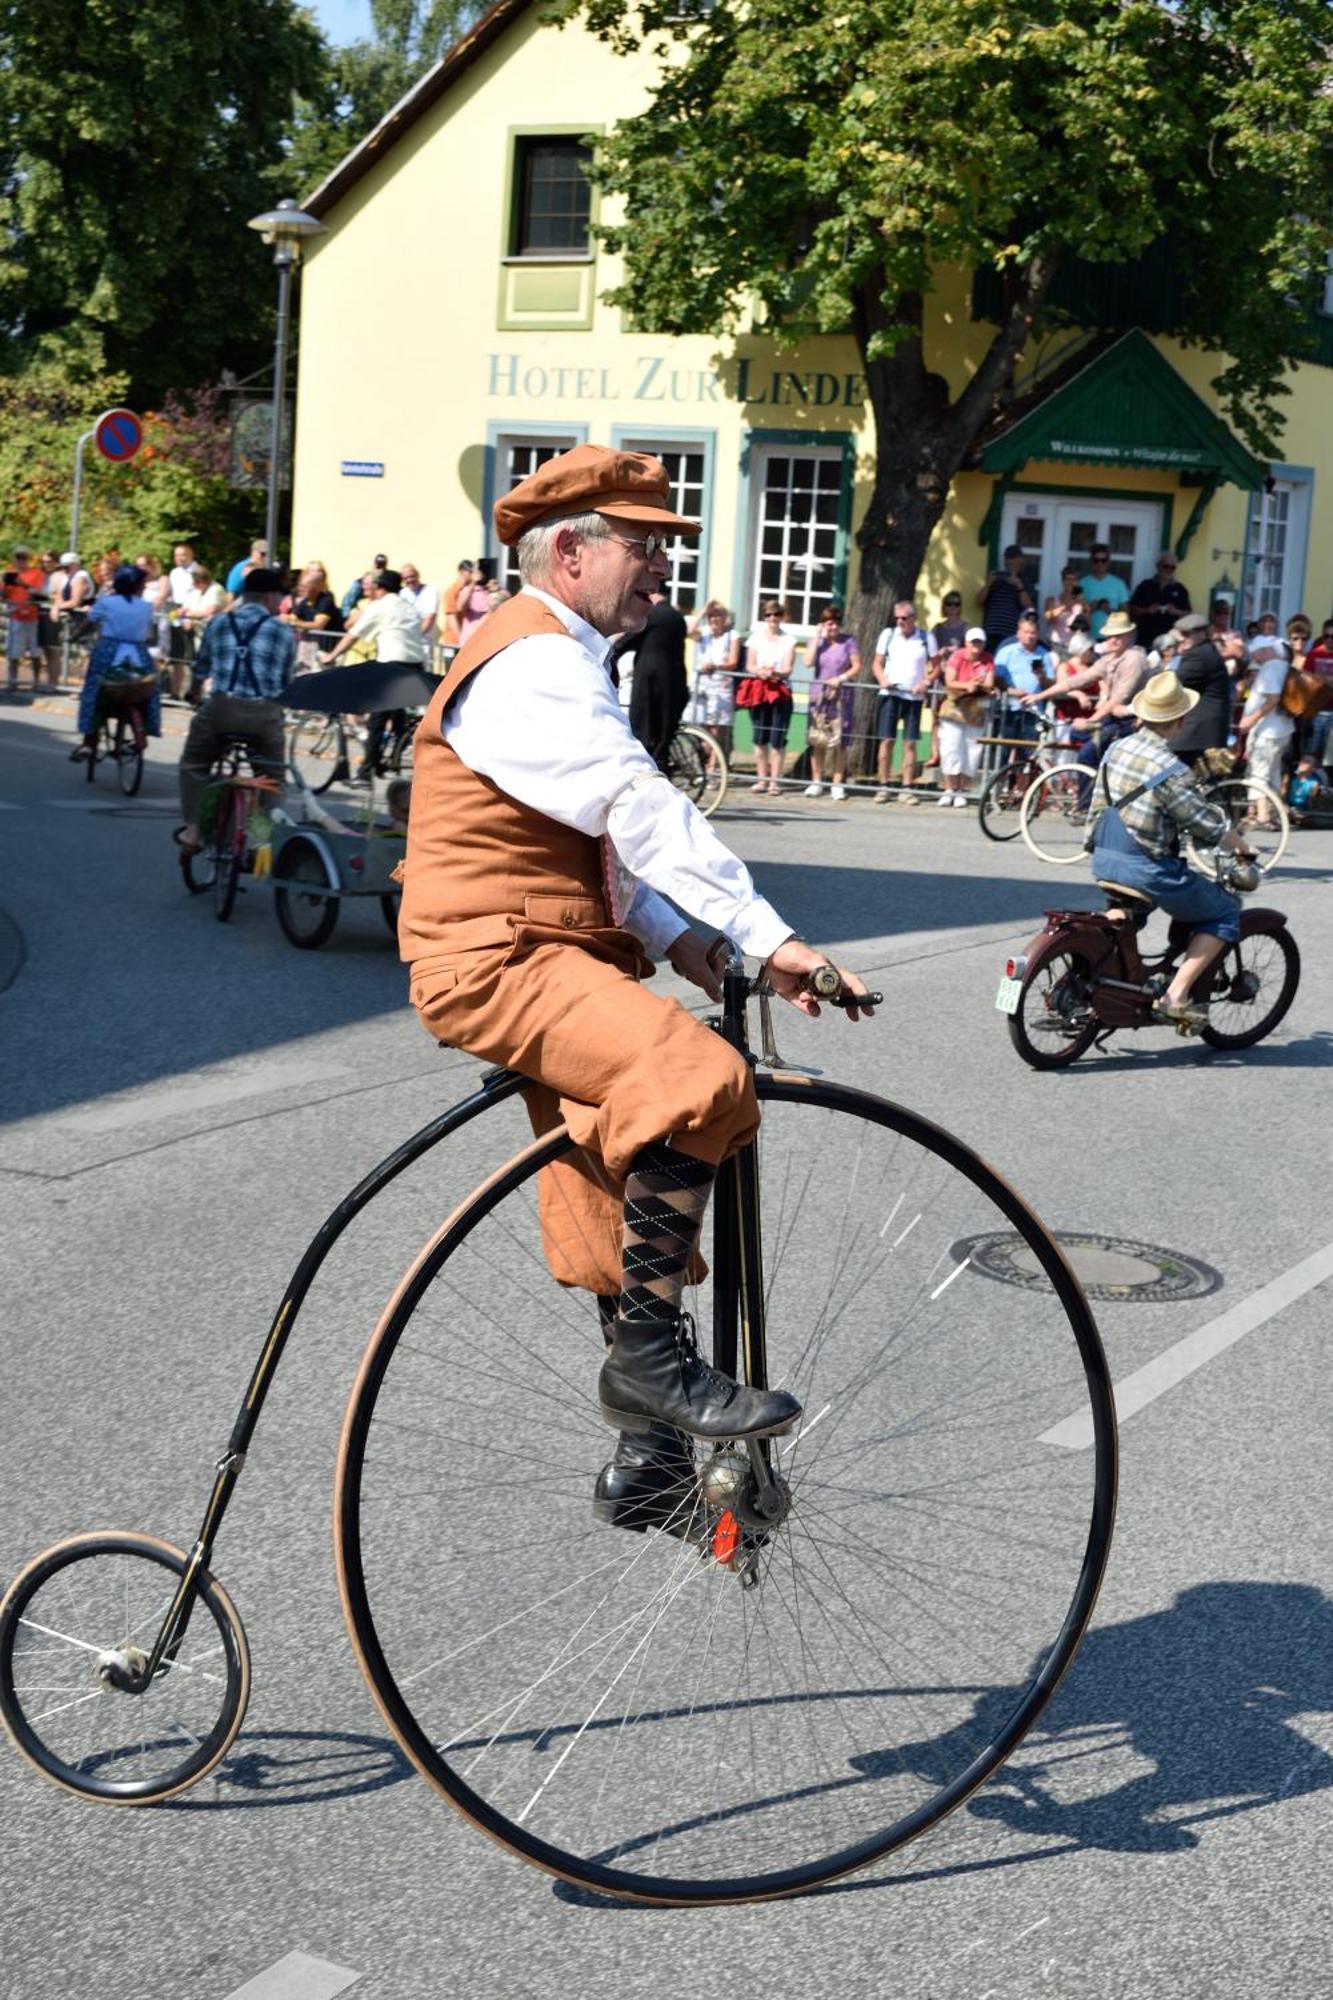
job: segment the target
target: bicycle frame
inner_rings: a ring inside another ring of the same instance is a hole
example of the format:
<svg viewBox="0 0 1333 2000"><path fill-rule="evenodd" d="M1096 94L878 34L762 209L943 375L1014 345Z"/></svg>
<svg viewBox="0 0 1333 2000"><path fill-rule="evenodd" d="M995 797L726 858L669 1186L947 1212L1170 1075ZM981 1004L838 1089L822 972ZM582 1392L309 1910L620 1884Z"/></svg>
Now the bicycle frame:
<svg viewBox="0 0 1333 2000"><path fill-rule="evenodd" d="M216 1463L214 1484L182 1577L143 1669L131 1677L113 1671L113 1678L129 1692L146 1688L165 1662L173 1661L186 1635L201 1572L207 1568L275 1376L308 1291L337 1241L366 1206L406 1169L488 1109L522 1091L527 1080L508 1070L485 1072L477 1090L411 1136L358 1183L331 1212L307 1246L273 1316L223 1454ZM734 1374L741 1338L748 1381L760 1387L766 1382L763 1275L758 1220L758 1159L753 1143L726 1163L718 1176L714 1228L714 1364ZM745 1005L753 989L736 954L722 972L723 1012L709 1023L751 1062ZM767 1440L760 1451L766 1467L770 1460Z"/></svg>
<svg viewBox="0 0 1333 2000"><path fill-rule="evenodd" d="M489 1108L523 1091L528 1080L512 1071L497 1069L484 1073L478 1089L406 1140L357 1184L331 1212L307 1246L275 1312L215 1476L205 1512L179 1584L143 1669L132 1677L113 1668L111 1677L128 1692L145 1689L165 1662L173 1661L186 1635L201 1572L207 1567L275 1376L308 1291L335 1244L364 1208L407 1168ZM753 1141L724 1164L717 1177L713 1227L713 1364L733 1376L742 1353L747 1383L759 1388L767 1385L763 1267L759 1217L759 1161ZM787 1070L776 1054L766 1013L761 1054L750 1051L746 1002L755 995L765 1008L768 989L745 974L743 957L731 947L721 968L722 1012L707 1024L723 1035L747 1062ZM771 1479L772 1444L768 1439L749 1448L761 1487Z"/></svg>
<svg viewBox="0 0 1333 2000"><path fill-rule="evenodd" d="M214 1484L181 1580L142 1672L120 1683L130 1690L146 1687L165 1662L173 1660L186 1635L202 1569L206 1568L241 1473L262 1411L303 1302L316 1276L342 1234L374 1197L421 1157L496 1103L517 1094L525 1080L507 1071L495 1070L484 1075L479 1089L419 1130L382 1161L348 1193L326 1219L305 1249L272 1319L222 1457L216 1463Z"/></svg>

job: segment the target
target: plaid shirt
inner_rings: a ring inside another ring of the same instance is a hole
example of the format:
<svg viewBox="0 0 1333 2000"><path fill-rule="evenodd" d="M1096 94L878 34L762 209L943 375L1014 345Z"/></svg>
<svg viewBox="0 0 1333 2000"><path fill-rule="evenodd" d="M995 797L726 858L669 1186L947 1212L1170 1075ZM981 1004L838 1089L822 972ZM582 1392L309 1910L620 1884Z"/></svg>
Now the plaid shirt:
<svg viewBox="0 0 1333 2000"><path fill-rule="evenodd" d="M1165 859L1176 855L1181 831L1194 831L1205 845L1215 845L1230 827L1224 807L1209 802L1197 788L1190 772L1153 730L1141 728L1112 745L1095 780L1094 805L1099 816L1108 803L1116 807L1128 831L1150 859ZM1160 783L1127 804L1120 803L1139 787L1160 777Z"/></svg>
<svg viewBox="0 0 1333 2000"><path fill-rule="evenodd" d="M242 602L236 610L215 615L208 623L195 670L210 677L214 693L281 701L292 677L295 658L295 637L291 628L278 621L262 604ZM248 642L248 673L238 659L239 643Z"/></svg>

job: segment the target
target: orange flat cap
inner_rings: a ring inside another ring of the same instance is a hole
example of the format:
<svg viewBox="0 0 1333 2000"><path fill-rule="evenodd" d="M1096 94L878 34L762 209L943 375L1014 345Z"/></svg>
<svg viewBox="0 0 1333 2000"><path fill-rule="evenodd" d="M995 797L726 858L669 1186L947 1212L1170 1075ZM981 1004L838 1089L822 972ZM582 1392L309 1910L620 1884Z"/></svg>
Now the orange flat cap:
<svg viewBox="0 0 1333 2000"><path fill-rule="evenodd" d="M701 523L676 514L668 503L669 483L665 466L654 456L584 443L552 458L495 503L493 512L497 536L503 545L513 546L527 530L548 519L593 512L673 535L699 535Z"/></svg>

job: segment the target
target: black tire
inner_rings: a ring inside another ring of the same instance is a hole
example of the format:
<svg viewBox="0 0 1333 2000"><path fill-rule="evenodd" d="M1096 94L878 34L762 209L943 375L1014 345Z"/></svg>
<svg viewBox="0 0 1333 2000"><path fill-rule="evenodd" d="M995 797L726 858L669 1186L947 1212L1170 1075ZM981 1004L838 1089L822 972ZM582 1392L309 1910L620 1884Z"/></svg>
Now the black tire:
<svg viewBox="0 0 1333 2000"><path fill-rule="evenodd" d="M414 741L420 718L410 716L402 732L393 736L386 759L386 769L396 775L411 776L414 763Z"/></svg>
<svg viewBox="0 0 1333 2000"><path fill-rule="evenodd" d="M206 1569L199 1575L199 1590L182 1643L140 1695L120 1689L107 1672L114 1665L136 1664L134 1652L152 1647L187 1563L182 1551L144 1534L101 1532L72 1537L43 1552L22 1570L0 1604L0 1715L15 1747L45 1778L82 1797L121 1806L154 1804L199 1781L226 1755L243 1721L250 1688L250 1658L244 1630L229 1596ZM61 1689L53 1701L52 1675Z"/></svg>
<svg viewBox="0 0 1333 2000"><path fill-rule="evenodd" d="M289 732L287 746L288 766L313 794L324 794L336 781L349 777L345 731L340 719L310 715L297 722Z"/></svg>
<svg viewBox="0 0 1333 2000"><path fill-rule="evenodd" d="M214 914L219 922L226 923L231 919L237 897L245 852L248 811L247 794L239 788L227 787L219 804L219 814L213 842L214 862L213 882Z"/></svg>
<svg viewBox="0 0 1333 2000"><path fill-rule="evenodd" d="M611 1446L594 1413L601 1340L594 1311L547 1281L535 1251L537 1176L572 1150L563 1129L536 1140L454 1211L405 1275L365 1353L344 1422L335 1490L335 1549L347 1628L382 1715L416 1768L468 1820L519 1856L586 1889L657 1904L715 1904L796 1893L876 1861L959 1806L1008 1755L1047 1704L1090 1619L1110 1545L1117 1452L1109 1375L1090 1310L1054 1243L1020 1199L967 1148L907 1110L841 1087L759 1076L761 1212L791 1212L801 1243L766 1225L767 1342L775 1376L801 1394L808 1418L773 1454L789 1500L778 1527L755 1530L739 1575L713 1475L749 1461L722 1453L691 1461L693 1500L641 1536L592 1518L592 1473ZM1028 1289L999 1293L972 1261L994 1224L1025 1253Z"/></svg>
<svg viewBox="0 0 1333 2000"><path fill-rule="evenodd" d="M1086 958L1069 950L1060 950L1045 958L1039 966L1025 976L1017 1012L1006 1019L1013 1047L1030 1067L1044 1071L1068 1067L1086 1051L1095 1039L1100 1025L1090 1008L1085 991L1090 972Z"/></svg>
<svg viewBox="0 0 1333 2000"><path fill-rule="evenodd" d="M180 860L183 879L188 891L193 895L205 894L213 889L216 870L216 853L212 841L192 854L181 849Z"/></svg>
<svg viewBox="0 0 1333 2000"><path fill-rule="evenodd" d="M141 734L142 724L138 722L135 715L121 715L116 719L115 729L114 752L120 789L124 796L133 797L138 793L142 780L144 764L143 738Z"/></svg>
<svg viewBox="0 0 1333 2000"><path fill-rule="evenodd" d="M383 893L379 898L381 911L391 936L396 940L398 933L398 922L401 899L400 894L395 891Z"/></svg>
<svg viewBox="0 0 1333 2000"><path fill-rule="evenodd" d="M1023 758L1013 764L1001 765L988 779L978 802L978 814L982 831L990 839L998 843L1008 842L1021 836L1020 814L1024 792L1042 768L1034 758Z"/></svg>
<svg viewBox="0 0 1333 2000"><path fill-rule="evenodd" d="M1249 1048L1270 1034L1288 1013L1299 984L1301 970L1299 949L1287 928L1274 931L1249 933L1226 949L1208 975L1206 989L1211 1008L1209 1024L1200 1029L1200 1038L1212 1047L1231 1051ZM1230 1027L1213 1025L1219 1020L1232 1022Z"/></svg>
<svg viewBox="0 0 1333 2000"><path fill-rule="evenodd" d="M277 917L284 934L293 945L301 949L320 948L333 933L339 914L339 893L330 883L325 863L312 842L301 840L289 842L282 854L281 871L284 877L311 886L294 889L281 885L274 890Z"/></svg>

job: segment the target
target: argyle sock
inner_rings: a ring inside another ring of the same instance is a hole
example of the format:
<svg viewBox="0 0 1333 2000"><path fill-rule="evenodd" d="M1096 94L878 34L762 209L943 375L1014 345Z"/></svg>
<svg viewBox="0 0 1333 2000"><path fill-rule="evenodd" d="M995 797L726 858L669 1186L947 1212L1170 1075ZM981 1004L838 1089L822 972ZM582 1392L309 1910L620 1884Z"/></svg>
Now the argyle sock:
<svg viewBox="0 0 1333 2000"><path fill-rule="evenodd" d="M632 1162L626 1180L624 1212L623 1271L620 1317L628 1321L670 1320L678 1314L685 1277L715 1175L715 1169L659 1141L640 1152Z"/></svg>

